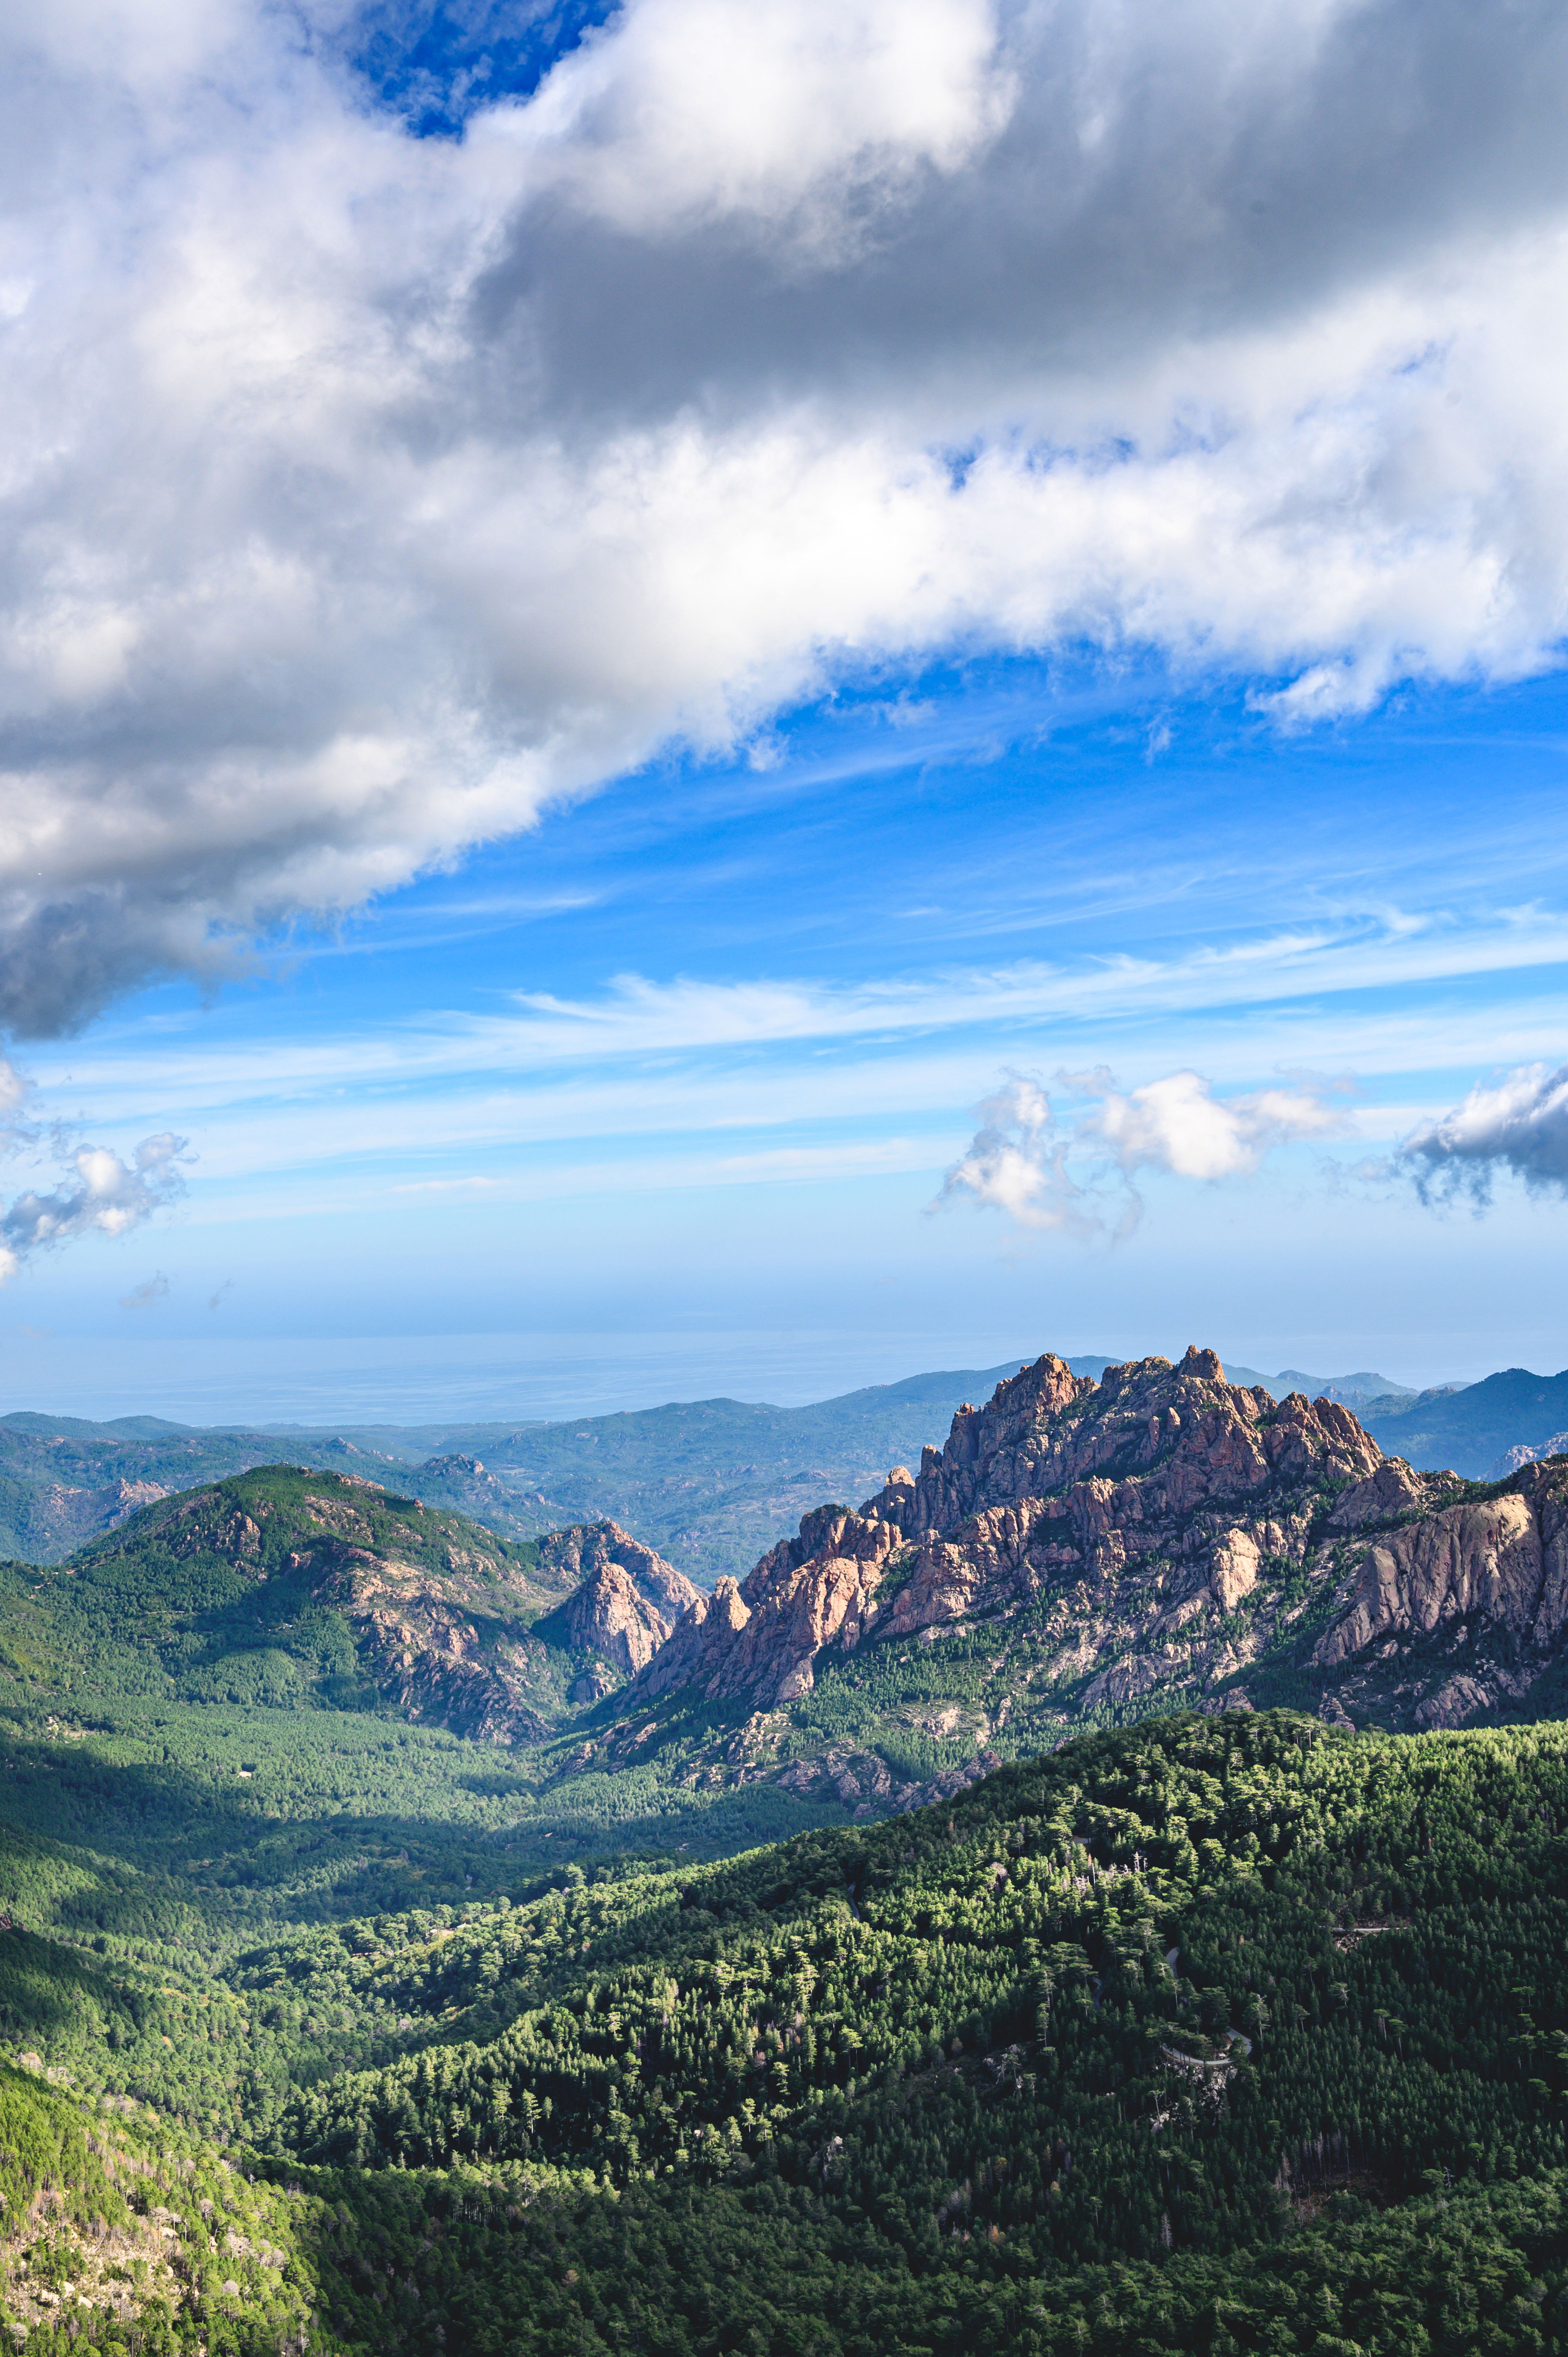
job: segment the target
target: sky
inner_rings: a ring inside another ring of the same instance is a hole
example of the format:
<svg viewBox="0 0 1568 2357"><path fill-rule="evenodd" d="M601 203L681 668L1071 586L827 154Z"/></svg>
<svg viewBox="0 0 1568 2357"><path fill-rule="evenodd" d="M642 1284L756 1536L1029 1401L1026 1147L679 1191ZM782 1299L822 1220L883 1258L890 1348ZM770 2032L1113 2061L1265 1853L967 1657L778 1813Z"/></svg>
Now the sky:
<svg viewBox="0 0 1568 2357"><path fill-rule="evenodd" d="M1190 0L1146 12L1094 0L631 0L620 10L57 0L8 20L0 94L0 641L1 1408L319 1422L569 1415L716 1392L787 1400L1038 1351L1176 1352L1195 1340L1246 1362L1431 1383L1566 1362L1568 610L1568 21L1548 5Z"/></svg>

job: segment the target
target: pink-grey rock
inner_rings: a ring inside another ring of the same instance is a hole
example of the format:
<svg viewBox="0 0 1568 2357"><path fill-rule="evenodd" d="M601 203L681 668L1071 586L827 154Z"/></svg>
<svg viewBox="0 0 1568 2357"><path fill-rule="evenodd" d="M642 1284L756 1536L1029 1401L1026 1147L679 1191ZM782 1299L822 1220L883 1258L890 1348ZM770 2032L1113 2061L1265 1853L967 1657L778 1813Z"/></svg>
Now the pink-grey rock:
<svg viewBox="0 0 1568 2357"><path fill-rule="evenodd" d="M1099 1599L1102 1624L1116 1621L1120 1589L1146 1589L1152 1565L1164 1564L1154 1633L1176 1636L1197 1614L1228 1615L1257 1586L1266 1557L1301 1552L1312 1497L1331 1484L1364 1481L1380 1466L1380 1452L1344 1407L1295 1395L1276 1406L1264 1391L1227 1384L1217 1355L1192 1348L1178 1366L1160 1358L1109 1368L1097 1385L1049 1353L999 1385L988 1405L960 1407L943 1449L926 1448L918 1478L900 1466L857 1512L826 1507L802 1519L799 1536L772 1548L722 1611L693 1609L628 1695L628 1706L687 1687L706 1701L747 1700L755 1707L787 1703L810 1691L823 1651L850 1655L867 1641L917 1638L1082 1585ZM1113 1700L1153 1689L1169 1666L1107 1667L1101 1693Z"/></svg>

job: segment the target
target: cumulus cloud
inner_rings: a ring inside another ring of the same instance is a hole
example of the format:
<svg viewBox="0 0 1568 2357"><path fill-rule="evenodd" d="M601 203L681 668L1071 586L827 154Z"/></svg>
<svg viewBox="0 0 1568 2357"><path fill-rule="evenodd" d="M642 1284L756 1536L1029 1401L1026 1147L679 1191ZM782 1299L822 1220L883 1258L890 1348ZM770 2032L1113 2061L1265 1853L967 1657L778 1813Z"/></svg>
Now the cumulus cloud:
<svg viewBox="0 0 1568 2357"><path fill-rule="evenodd" d="M64 1029L149 974L220 974L262 929L350 907L676 742L728 748L853 665L972 645L1148 644L1181 663L1252 673L1284 723L1363 707L1402 674L1515 676L1553 658L1568 619L1568 425L1556 392L1568 364L1568 19L1546 0L1178 0L1154 11L1082 0L633 0L522 100L476 114L462 142L413 140L371 106L340 59L344 8L61 0L7 12L0 41L0 1025L34 1036Z"/></svg>
<svg viewBox="0 0 1568 2357"><path fill-rule="evenodd" d="M1122 1094L1103 1071L1064 1080L1099 1103L1078 1127L1080 1143L1100 1145L1127 1178L1148 1168L1179 1178L1211 1181L1254 1173L1272 1146L1290 1141L1332 1135L1343 1127L1343 1111L1325 1091L1312 1087L1275 1088L1224 1101L1216 1098L1208 1082L1194 1071L1180 1071Z"/></svg>
<svg viewBox="0 0 1568 2357"><path fill-rule="evenodd" d="M1517 1177L1532 1191L1568 1194L1568 1064L1553 1070L1538 1063L1512 1071L1491 1085L1477 1085L1455 1109L1412 1133L1400 1148L1394 1166L1412 1178L1423 1200L1434 1201L1467 1193L1479 1208L1489 1201L1495 1178L1508 1173Z"/></svg>
<svg viewBox="0 0 1568 2357"><path fill-rule="evenodd" d="M1015 1077L977 1109L981 1124L965 1155L947 1171L937 1204L965 1199L999 1211L1020 1226L1038 1231L1064 1232L1086 1241L1101 1232L1106 1223L1103 1210L1091 1187L1077 1182L1067 1171L1067 1155L1071 1137L1062 1132L1047 1093L1034 1081Z"/></svg>
<svg viewBox="0 0 1568 2357"><path fill-rule="evenodd" d="M0 1214L0 1281L9 1277L30 1254L94 1233L118 1238L139 1226L177 1198L184 1186L178 1165L186 1151L186 1140L170 1132L142 1140L128 1162L108 1148L81 1145L69 1151L66 1169L48 1193L30 1189L16 1195Z"/></svg>
<svg viewBox="0 0 1568 2357"><path fill-rule="evenodd" d="M1107 1071L1058 1075L1057 1085L1076 1104L1060 1113L1036 1081L1016 1076L979 1108L981 1125L964 1156L948 1170L937 1204L965 1199L1000 1211L1024 1228L1064 1232L1082 1240L1126 1237L1144 1209L1134 1183L1139 1174L1151 1169L1175 1178L1212 1182L1254 1174L1273 1146L1332 1135L1343 1126L1344 1115L1330 1091L1302 1085L1221 1100L1198 1073L1184 1070L1123 1092Z"/></svg>

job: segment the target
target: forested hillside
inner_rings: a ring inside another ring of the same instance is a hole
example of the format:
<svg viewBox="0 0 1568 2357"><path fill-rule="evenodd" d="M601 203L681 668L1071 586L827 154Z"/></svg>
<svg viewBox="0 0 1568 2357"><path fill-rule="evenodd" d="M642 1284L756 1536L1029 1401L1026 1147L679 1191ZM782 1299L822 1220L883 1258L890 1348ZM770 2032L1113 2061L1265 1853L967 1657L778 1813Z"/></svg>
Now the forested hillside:
<svg viewBox="0 0 1568 2357"><path fill-rule="evenodd" d="M151 1504L59 1566L0 1566L0 1654L20 1682L111 1706L129 1697L275 1708L394 1709L400 1717L510 1742L538 1738L572 1713L575 1684L591 1698L607 1691L664 1636L698 1591L652 1552L610 1523L555 1534L542 1544L507 1541L466 1519L350 1475L273 1465Z"/></svg>
<svg viewBox="0 0 1568 2357"><path fill-rule="evenodd" d="M204 1954L200 1892L121 1874L117 1928L87 1932L79 1864L16 1850L36 1923L5 1934L6 2025L27 2070L5 2079L6 2301L25 2352L177 2348L384 2351L896 2352L1015 2346L1033 2352L1558 2351L1568 2347L1568 1729L1360 1737L1280 1713L1150 1720L1001 1771L950 1803L877 1826L812 1833L725 1863L573 1869L462 1906L326 1920Z"/></svg>
<svg viewBox="0 0 1568 2357"><path fill-rule="evenodd" d="M1568 1464L1530 1464L1492 1486L1388 1461L1344 1407L1236 1384L1200 1351L1083 1377L1048 1357L1019 1373L860 1508L822 1507L738 1588L703 1597L650 1547L607 1522L519 1542L355 1474L271 1466L150 1503L63 1565L0 1573L0 2296L23 2357L901 2357L1015 2346L1037 2357L1568 2351L1568 1728L1550 1721L1568 1594Z"/></svg>

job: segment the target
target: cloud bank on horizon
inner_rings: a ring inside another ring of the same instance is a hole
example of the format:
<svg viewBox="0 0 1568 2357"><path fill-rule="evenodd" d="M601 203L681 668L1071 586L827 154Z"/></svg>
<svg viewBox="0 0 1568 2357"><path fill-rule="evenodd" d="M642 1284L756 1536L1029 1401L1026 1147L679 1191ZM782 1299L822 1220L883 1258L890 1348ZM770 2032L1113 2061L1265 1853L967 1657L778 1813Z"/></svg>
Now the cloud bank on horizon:
<svg viewBox="0 0 1568 2357"><path fill-rule="evenodd" d="M1138 12L1091 0L634 0L521 96L474 113L461 141L411 138L344 63L353 21L328 0L284 13L252 1L56 0L11 11L0 34L2 145L0 758L10 823L0 856L0 1028L35 1038L65 1031L151 974L222 972L263 930L348 909L677 745L726 749L847 673L964 649L1151 649L1179 671L1252 678L1283 724L1364 709L1401 677L1512 679L1557 660L1568 608L1568 18L1543 1L1265 0L1248 13L1203 0ZM1096 1114L1119 1169L1218 1114L1190 1092L1175 1112L1135 1090Z"/></svg>

